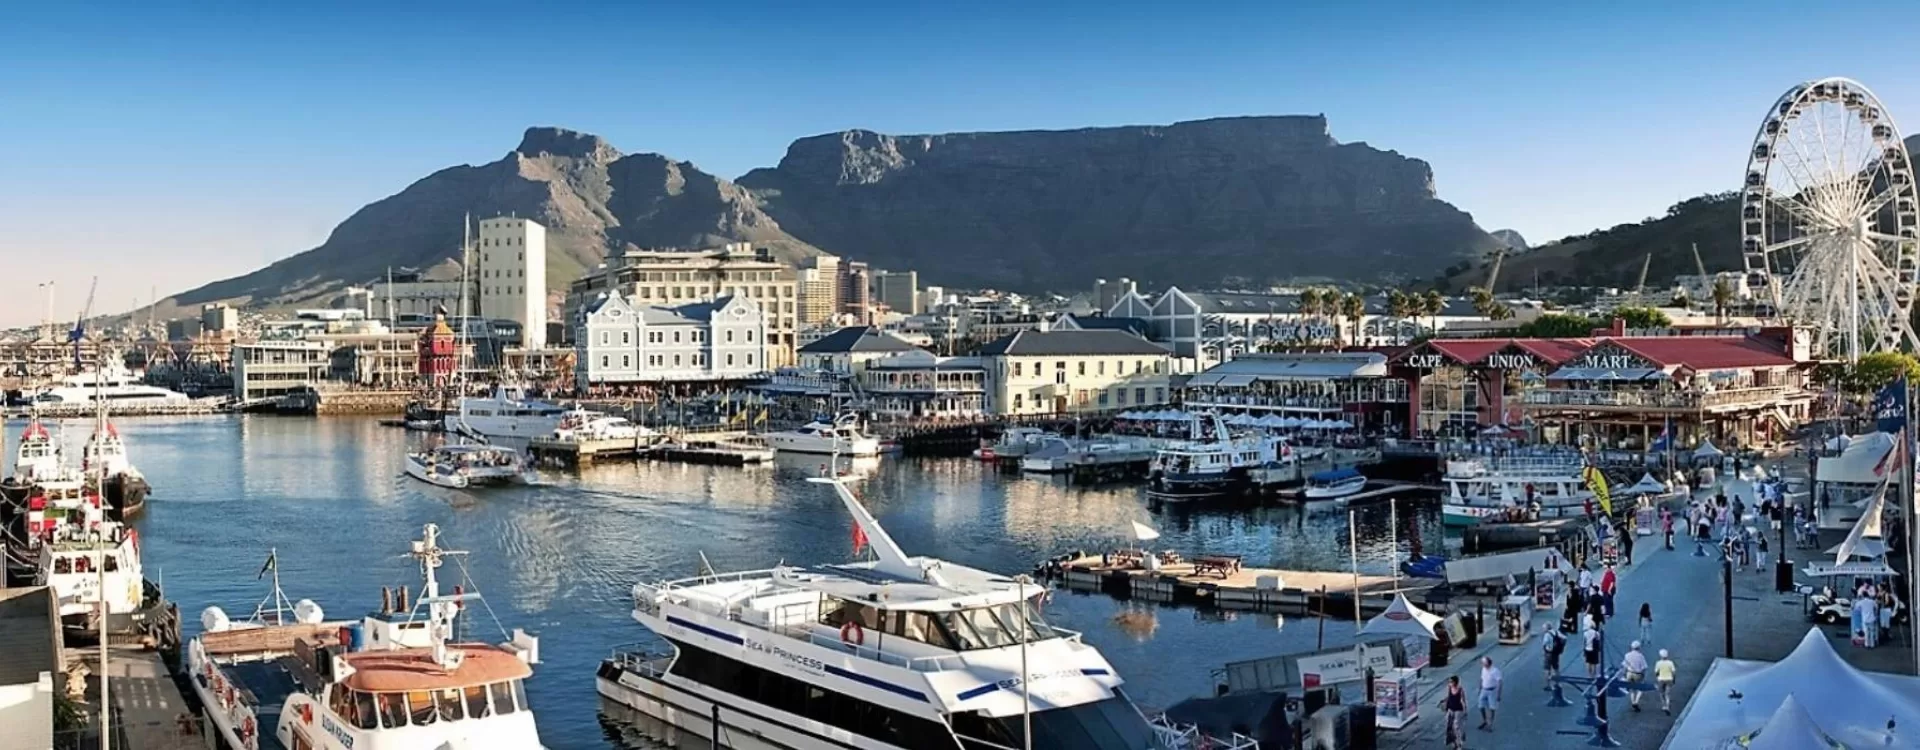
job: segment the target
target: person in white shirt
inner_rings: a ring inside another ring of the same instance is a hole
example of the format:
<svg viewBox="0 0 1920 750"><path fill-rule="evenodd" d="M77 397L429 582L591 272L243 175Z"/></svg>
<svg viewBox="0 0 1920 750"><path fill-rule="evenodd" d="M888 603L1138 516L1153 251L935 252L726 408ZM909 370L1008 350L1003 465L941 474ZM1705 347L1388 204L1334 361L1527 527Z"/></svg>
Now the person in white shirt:
<svg viewBox="0 0 1920 750"><path fill-rule="evenodd" d="M1577 586L1584 593L1591 594L1593 583L1593 579L1591 571L1584 566L1579 570Z"/></svg>
<svg viewBox="0 0 1920 750"><path fill-rule="evenodd" d="M1646 658L1641 651L1641 645L1640 641L1633 641L1621 665L1624 673L1624 679L1629 682L1639 682L1643 680L1649 666ZM1628 693L1632 710L1639 711L1640 705L1641 691L1633 690Z"/></svg>
<svg viewBox="0 0 1920 750"><path fill-rule="evenodd" d="M1482 718L1479 728L1486 731L1492 731L1495 714L1498 708L1503 680L1502 671L1494 665L1491 657L1483 657L1480 681L1480 690L1477 702Z"/></svg>
<svg viewBox="0 0 1920 750"><path fill-rule="evenodd" d="M1600 659L1600 646L1601 636L1599 631L1589 622L1582 634L1583 638L1583 656L1586 664L1589 678L1597 678Z"/></svg>

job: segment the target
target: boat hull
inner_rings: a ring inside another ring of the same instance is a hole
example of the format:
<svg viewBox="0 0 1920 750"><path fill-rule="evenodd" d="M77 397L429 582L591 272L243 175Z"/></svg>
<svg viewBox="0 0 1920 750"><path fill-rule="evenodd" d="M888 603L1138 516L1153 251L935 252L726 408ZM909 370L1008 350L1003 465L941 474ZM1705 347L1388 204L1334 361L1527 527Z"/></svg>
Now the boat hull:
<svg viewBox="0 0 1920 750"><path fill-rule="evenodd" d="M457 414L450 414L443 418L442 427L446 432L454 433L471 432L490 438L531 438L549 436L558 428L560 417L526 416L500 417L476 416L470 413L464 416Z"/></svg>
<svg viewBox="0 0 1920 750"><path fill-rule="evenodd" d="M109 477L105 483L103 497L110 509L111 518L122 519L139 514L143 509L151 487L143 477L122 473Z"/></svg>
<svg viewBox="0 0 1920 750"><path fill-rule="evenodd" d="M844 740L832 735L848 736L844 730L832 730L775 709L694 683L684 684L623 669L613 662L603 662L595 683L601 697L639 713L667 728L667 733L694 737L702 747L710 744L716 703L718 703L722 740L718 747L732 750L908 750L902 747L856 735Z"/></svg>
<svg viewBox="0 0 1920 750"><path fill-rule="evenodd" d="M1363 477L1357 481L1325 486L1309 486L1302 492L1302 497L1307 500L1329 500L1342 498L1357 494L1366 488L1367 482Z"/></svg>
<svg viewBox="0 0 1920 750"><path fill-rule="evenodd" d="M1166 499L1199 499L1247 494L1255 487L1246 470L1235 469L1222 473L1196 474L1162 474L1154 482L1153 493Z"/></svg>
<svg viewBox="0 0 1920 750"><path fill-rule="evenodd" d="M436 470L424 463L410 457L406 464L406 473L415 479L444 488L463 489L469 486L469 482L466 476L455 472L444 472Z"/></svg>
<svg viewBox="0 0 1920 750"><path fill-rule="evenodd" d="M838 455L860 457L876 456L880 453L879 440L872 438L844 439L825 439L811 436L776 433L771 433L764 436L768 446L777 452L796 453L815 455Z"/></svg>

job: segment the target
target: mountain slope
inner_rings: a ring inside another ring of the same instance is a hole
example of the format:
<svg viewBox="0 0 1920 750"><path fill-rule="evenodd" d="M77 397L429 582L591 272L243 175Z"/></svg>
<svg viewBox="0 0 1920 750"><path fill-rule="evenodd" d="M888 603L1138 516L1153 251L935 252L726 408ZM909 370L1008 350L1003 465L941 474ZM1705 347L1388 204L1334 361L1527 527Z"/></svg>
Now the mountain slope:
<svg viewBox="0 0 1920 750"><path fill-rule="evenodd" d="M345 286L380 279L389 267L429 267L458 256L463 217L470 213L474 219L509 214L532 218L548 227L548 272L558 286L601 261L609 249L625 247L701 247L729 241L753 241L792 259L820 252L786 234L754 204L752 196L738 186L657 154L624 155L598 137L557 128L530 128L517 148L489 165L449 167L423 178L396 194L367 205L338 225L322 245L243 276L212 283L169 299L177 307L216 301L272 305L291 304L323 298Z"/></svg>
<svg viewBox="0 0 1920 750"><path fill-rule="evenodd" d="M1097 276L1130 276L1154 283L1255 286L1295 278L1391 279L1425 276L1461 258L1477 257L1497 244L1465 213L1435 198L1428 164L1359 143L1339 144L1329 136L1324 116L1226 118L1158 126L901 136L854 130L800 139L775 168L754 170L738 181L760 195L767 213L801 240L884 267L909 268L943 284L1028 289L1078 289Z"/></svg>
<svg viewBox="0 0 1920 750"><path fill-rule="evenodd" d="M1540 285L1569 285L1629 287L1637 282L1642 263L1651 255L1647 276L1649 287L1667 288L1675 276L1698 273L1691 247L1697 245L1702 263L1709 272L1744 269L1744 261L1740 248L1740 200L1737 191L1701 196L1673 205L1664 216L1570 237L1505 258L1498 281L1499 291L1518 292L1532 287L1537 277ZM1484 284L1488 270L1484 262L1464 270L1456 267L1440 279L1439 286L1453 291ZM1905 144L1910 154L1920 154L1920 135L1906 137Z"/></svg>

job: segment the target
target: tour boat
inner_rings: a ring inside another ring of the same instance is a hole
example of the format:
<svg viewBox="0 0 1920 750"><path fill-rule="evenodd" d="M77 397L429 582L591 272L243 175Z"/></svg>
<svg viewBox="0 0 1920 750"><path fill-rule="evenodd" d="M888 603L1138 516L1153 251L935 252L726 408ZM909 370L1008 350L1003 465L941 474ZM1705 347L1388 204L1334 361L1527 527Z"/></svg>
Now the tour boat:
<svg viewBox="0 0 1920 750"><path fill-rule="evenodd" d="M625 418L581 409L566 411L550 437L560 440L578 441L585 440L634 440L644 438L651 442L660 437L655 431L632 422Z"/></svg>
<svg viewBox="0 0 1920 750"><path fill-rule="evenodd" d="M803 426L793 430L766 433L764 437L771 448L778 452L856 456L874 456L880 453L880 441L862 433L853 414L846 414L832 420L816 419Z"/></svg>
<svg viewBox="0 0 1920 750"><path fill-rule="evenodd" d="M33 585L49 586L58 602L58 615L66 632L94 634L105 633L137 633L166 606L158 588L144 578L137 532L119 522L108 520L100 496L78 477L40 482L28 500L24 527L26 551L34 561ZM106 606L104 625L100 620L102 600Z"/></svg>
<svg viewBox="0 0 1920 750"><path fill-rule="evenodd" d="M529 438L547 436L554 432L567 410L549 403L530 398L522 386L498 385L490 396L460 398L457 409L443 418L445 431L462 434L475 434L489 438Z"/></svg>
<svg viewBox="0 0 1920 750"><path fill-rule="evenodd" d="M83 450L82 472L90 478L97 478L103 496L112 515L123 518L136 514L142 510L150 488L145 477L129 462L125 443L115 427L103 414Z"/></svg>
<svg viewBox="0 0 1920 750"><path fill-rule="evenodd" d="M1311 500L1335 499L1356 494L1366 487L1368 479L1354 468L1342 468L1313 474L1308 477L1303 494L1304 499Z"/></svg>
<svg viewBox="0 0 1920 750"><path fill-rule="evenodd" d="M1002 459L1020 459L1042 446L1051 438L1058 437L1052 433L1038 428L1014 426L1007 429L998 439L975 450L973 456L984 461L990 461Z"/></svg>
<svg viewBox="0 0 1920 750"><path fill-rule="evenodd" d="M40 404L127 406L131 405L146 406L160 404L184 404L190 400L186 394L144 384L137 375L122 365L106 362L93 369L65 376L54 384L44 388L35 394L34 401Z"/></svg>
<svg viewBox="0 0 1920 750"><path fill-rule="evenodd" d="M1576 517L1582 515L1594 495L1586 487L1582 476L1583 462L1576 453L1517 454L1498 458L1475 458L1448 460L1443 482L1447 489L1442 505L1444 525L1471 526L1486 520L1511 517L1542 518Z"/></svg>
<svg viewBox="0 0 1920 750"><path fill-rule="evenodd" d="M462 553L437 547L437 526L427 524L422 541L413 541L409 555L419 561L425 583L411 608L404 587L397 597L383 596L382 607L355 622L325 621L322 608L307 600L268 611L263 604L249 621L234 624L218 606L202 611L203 632L188 645L184 669L209 723L208 740L233 750L402 750L449 748L516 750L542 747L524 685L538 659L538 639L517 628L503 645L456 641L456 618L481 597L456 585L451 595L440 594L436 571L445 557ZM275 557L268 557L276 579L273 601L282 605Z"/></svg>
<svg viewBox="0 0 1920 750"><path fill-rule="evenodd" d="M1192 419L1192 441L1163 448L1156 453L1150 467L1151 489L1156 496L1168 499L1202 498L1246 493L1259 489L1261 484L1255 477L1270 474L1264 470L1296 461L1291 448L1283 438L1269 435L1251 435L1234 438L1219 415L1211 415L1213 428L1211 436L1207 436L1200 415Z"/></svg>
<svg viewBox="0 0 1920 750"><path fill-rule="evenodd" d="M605 699L638 712L675 735L662 740L708 744L718 731L718 747L806 750L907 750L1019 748L1030 720L1034 748L1141 750L1197 746L1164 723L1151 721L1133 704L1113 666L1078 634L1046 623L1035 603L1045 589L1027 581L939 560L906 555L840 480L826 476L809 480L832 486L855 523L855 547L871 544L874 560L721 574L633 587L633 617L665 643L619 649L598 668L597 688Z"/></svg>
<svg viewBox="0 0 1920 750"><path fill-rule="evenodd" d="M431 484L456 489L477 486L488 486L514 483L527 484L537 483L537 474L518 450L500 446L455 443L443 445L408 453L406 461L406 471L408 475Z"/></svg>

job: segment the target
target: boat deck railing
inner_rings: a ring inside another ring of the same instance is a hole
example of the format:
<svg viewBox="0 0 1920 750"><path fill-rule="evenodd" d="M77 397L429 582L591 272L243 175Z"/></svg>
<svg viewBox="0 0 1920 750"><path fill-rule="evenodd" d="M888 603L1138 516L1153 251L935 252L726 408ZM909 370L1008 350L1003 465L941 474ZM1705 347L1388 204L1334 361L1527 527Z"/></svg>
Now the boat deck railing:
<svg viewBox="0 0 1920 750"><path fill-rule="evenodd" d="M1254 738L1235 732L1223 737L1203 734L1197 726L1177 723L1160 714L1149 719L1149 724L1163 747L1179 750L1192 750L1200 748L1211 750L1260 750L1259 742Z"/></svg>
<svg viewBox="0 0 1920 750"><path fill-rule="evenodd" d="M663 648L658 644L631 642L614 646L608 658L622 669L648 677L658 678L664 676L677 655L670 650Z"/></svg>

